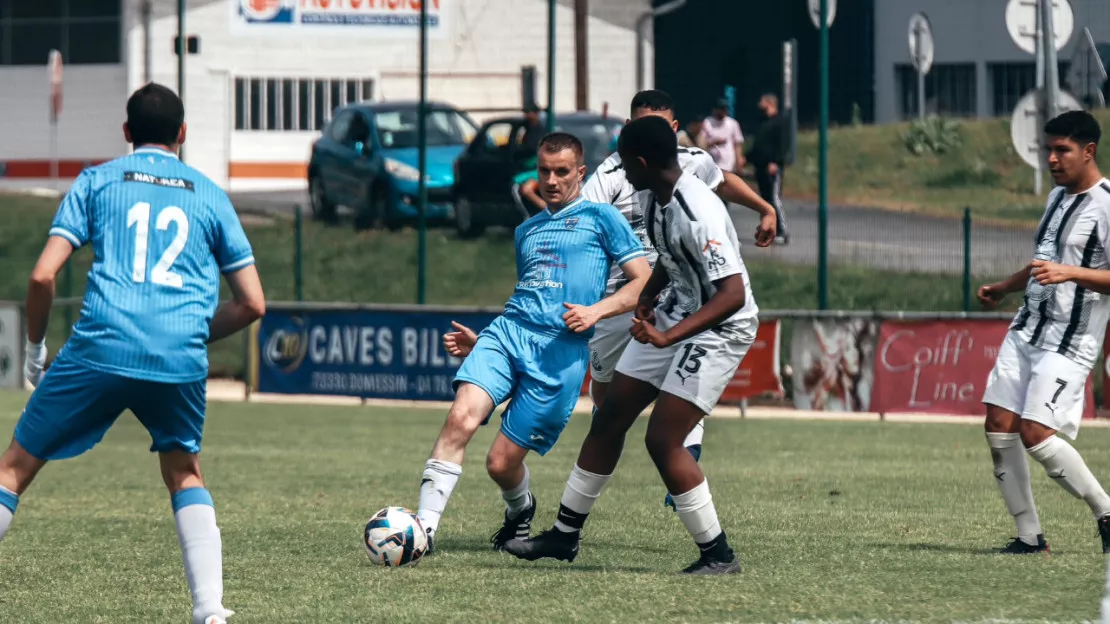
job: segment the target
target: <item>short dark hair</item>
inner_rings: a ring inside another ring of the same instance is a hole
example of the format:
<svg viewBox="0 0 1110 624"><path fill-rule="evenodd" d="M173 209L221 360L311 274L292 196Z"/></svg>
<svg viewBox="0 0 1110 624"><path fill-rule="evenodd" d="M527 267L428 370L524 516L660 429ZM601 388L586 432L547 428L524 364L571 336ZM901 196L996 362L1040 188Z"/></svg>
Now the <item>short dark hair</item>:
<svg viewBox="0 0 1110 624"><path fill-rule="evenodd" d="M674 111L674 102L671 96L667 93L661 90L656 90L644 90L637 93L631 101L630 112L634 114L637 110L646 109L654 111Z"/></svg>
<svg viewBox="0 0 1110 624"><path fill-rule="evenodd" d="M531 103L527 104L523 107L523 111L525 114L532 113L540 113L540 108L537 104Z"/></svg>
<svg viewBox="0 0 1110 624"><path fill-rule="evenodd" d="M1075 110L1062 113L1048 121L1043 128L1045 135L1072 139L1082 146L1091 143L1097 145L1101 135L1099 123L1089 112L1082 110Z"/></svg>
<svg viewBox="0 0 1110 624"><path fill-rule="evenodd" d="M573 151L579 164L584 163L584 148L582 142L575 136L569 133L563 132L551 132L544 136L539 143L538 150L551 154L555 154L568 149Z"/></svg>
<svg viewBox="0 0 1110 624"><path fill-rule="evenodd" d="M177 142L181 128L184 122L184 108L181 99L171 89L156 83L149 83L132 94L127 103L127 119L126 123L134 145L154 144L159 145L171 145Z"/></svg>
<svg viewBox="0 0 1110 624"><path fill-rule="evenodd" d="M619 150L644 159L649 166L660 168L666 167L677 163L677 139L671 124L661 117L655 116L646 116L630 122L622 130L619 137Z"/></svg>

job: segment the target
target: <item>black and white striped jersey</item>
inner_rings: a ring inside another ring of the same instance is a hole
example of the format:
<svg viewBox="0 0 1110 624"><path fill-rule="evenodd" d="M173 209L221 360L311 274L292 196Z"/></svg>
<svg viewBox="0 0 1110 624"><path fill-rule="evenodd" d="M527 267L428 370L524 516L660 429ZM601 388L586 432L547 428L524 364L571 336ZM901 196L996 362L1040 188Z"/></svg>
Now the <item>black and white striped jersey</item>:
<svg viewBox="0 0 1110 624"><path fill-rule="evenodd" d="M1027 284L1023 304L1010 328L1024 340L1035 347L1057 352L1085 366L1093 367L1098 356L1110 314L1110 298L1087 289L1073 282L1042 286L1032 276ZM1110 183L1104 178L1092 188L1077 194L1067 194L1063 187L1058 187L1049 193L1048 207L1035 235L1034 259L1087 268L1110 269L1106 251L1110 242Z"/></svg>
<svg viewBox="0 0 1110 624"><path fill-rule="evenodd" d="M656 255L646 236L644 224L644 215L641 205L641 196L627 180L620 154L614 153L602 163L582 188L582 196L589 202L612 204L628 219L634 231L643 242L649 263L654 266ZM715 191L723 181L723 174L709 154L701 149L680 147L678 151L679 164L683 171L700 179ZM607 287L607 294L611 294L628 282L618 266L612 266Z"/></svg>
<svg viewBox="0 0 1110 624"><path fill-rule="evenodd" d="M758 307L755 301L745 264L739 252L740 246L732 220L722 200L697 177L684 173L679 179L670 202L664 205L659 203L653 193L647 191L642 198L642 205L647 223L649 242L658 251L658 262L662 263L670 278L670 291L658 309L675 320L688 316L707 303L717 292L715 281L737 274L742 275L745 286L745 305L713 330L733 339L749 342L754 341L758 322Z"/></svg>

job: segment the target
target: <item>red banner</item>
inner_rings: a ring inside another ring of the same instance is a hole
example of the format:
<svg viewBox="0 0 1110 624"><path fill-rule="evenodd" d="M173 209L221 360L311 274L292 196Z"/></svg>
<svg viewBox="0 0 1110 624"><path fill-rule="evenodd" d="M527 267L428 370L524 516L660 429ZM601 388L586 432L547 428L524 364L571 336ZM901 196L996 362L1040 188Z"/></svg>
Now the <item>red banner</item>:
<svg viewBox="0 0 1110 624"><path fill-rule="evenodd" d="M755 341L742 361L734 376L722 394L720 403L731 403L768 393L781 395L783 391L780 368L781 321L777 319L760 321ZM582 389L582 395L588 395L591 381L591 377L588 369Z"/></svg>
<svg viewBox="0 0 1110 624"><path fill-rule="evenodd" d="M1009 320L961 320L957 321L884 321L881 325L874 361L874 381L869 411L883 413L909 412L983 416L987 412L981 401L986 382L1009 326ZM1094 418L1093 388L1088 377L1084 418Z"/></svg>

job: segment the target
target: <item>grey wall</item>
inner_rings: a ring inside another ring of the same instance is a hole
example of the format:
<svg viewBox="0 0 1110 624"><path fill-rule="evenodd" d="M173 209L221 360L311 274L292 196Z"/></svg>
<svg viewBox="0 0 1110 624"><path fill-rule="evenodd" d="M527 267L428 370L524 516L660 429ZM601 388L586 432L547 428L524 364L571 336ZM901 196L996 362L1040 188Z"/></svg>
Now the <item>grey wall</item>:
<svg viewBox="0 0 1110 624"><path fill-rule="evenodd" d="M987 64L997 62L1033 62L1035 58L1017 47L1008 34L1004 19L1007 0L880 0L875 3L875 38L876 122L886 122L898 120L898 89L895 66L910 62L908 46L908 21L915 12L923 11L931 22L935 43L935 63L975 62L977 67L977 108L980 116L989 116L992 102ZM1084 26L1090 28L1096 42L1110 42L1110 0L1069 0L1075 19L1075 29L1066 47L1058 53L1060 61L1068 60Z"/></svg>

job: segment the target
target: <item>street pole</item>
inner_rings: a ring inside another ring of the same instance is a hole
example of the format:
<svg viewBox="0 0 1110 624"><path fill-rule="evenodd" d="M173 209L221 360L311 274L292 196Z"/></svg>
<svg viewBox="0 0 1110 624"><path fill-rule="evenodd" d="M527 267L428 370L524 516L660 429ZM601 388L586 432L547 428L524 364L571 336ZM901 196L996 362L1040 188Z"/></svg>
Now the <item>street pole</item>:
<svg viewBox="0 0 1110 624"><path fill-rule="evenodd" d="M553 132L555 127L555 80L556 58L556 18L557 0L548 0L548 49L547 78L548 102L546 126L547 132Z"/></svg>
<svg viewBox="0 0 1110 624"><path fill-rule="evenodd" d="M828 309L828 208L827 204L828 156L829 58L829 38L827 18L828 12L828 0L820 0L820 63L819 146L819 201L818 210L819 214L818 251L818 309L823 310Z"/></svg>
<svg viewBox="0 0 1110 624"><path fill-rule="evenodd" d="M1045 46L1043 0L1037 0L1035 39L1036 72L1035 81L1039 102L1037 108L1038 112L1037 125L1038 136L1045 120L1043 116L1047 106L1045 95ZM1042 139L1038 139L1038 143L1041 147L1034 172L1034 193L1039 196L1042 192L1042 163L1044 152Z"/></svg>
<svg viewBox="0 0 1110 624"><path fill-rule="evenodd" d="M185 37L186 0L177 0L177 49L178 95L184 104L185 98L185 59L187 47ZM179 157L184 163L184 147L179 145Z"/></svg>
<svg viewBox="0 0 1110 624"><path fill-rule="evenodd" d="M428 49L427 40L427 2L421 2L420 15L420 74L418 124L418 205L419 213L418 248L417 304L426 304L426 250L427 226L426 220L427 204L427 78L428 71L427 62Z"/></svg>

